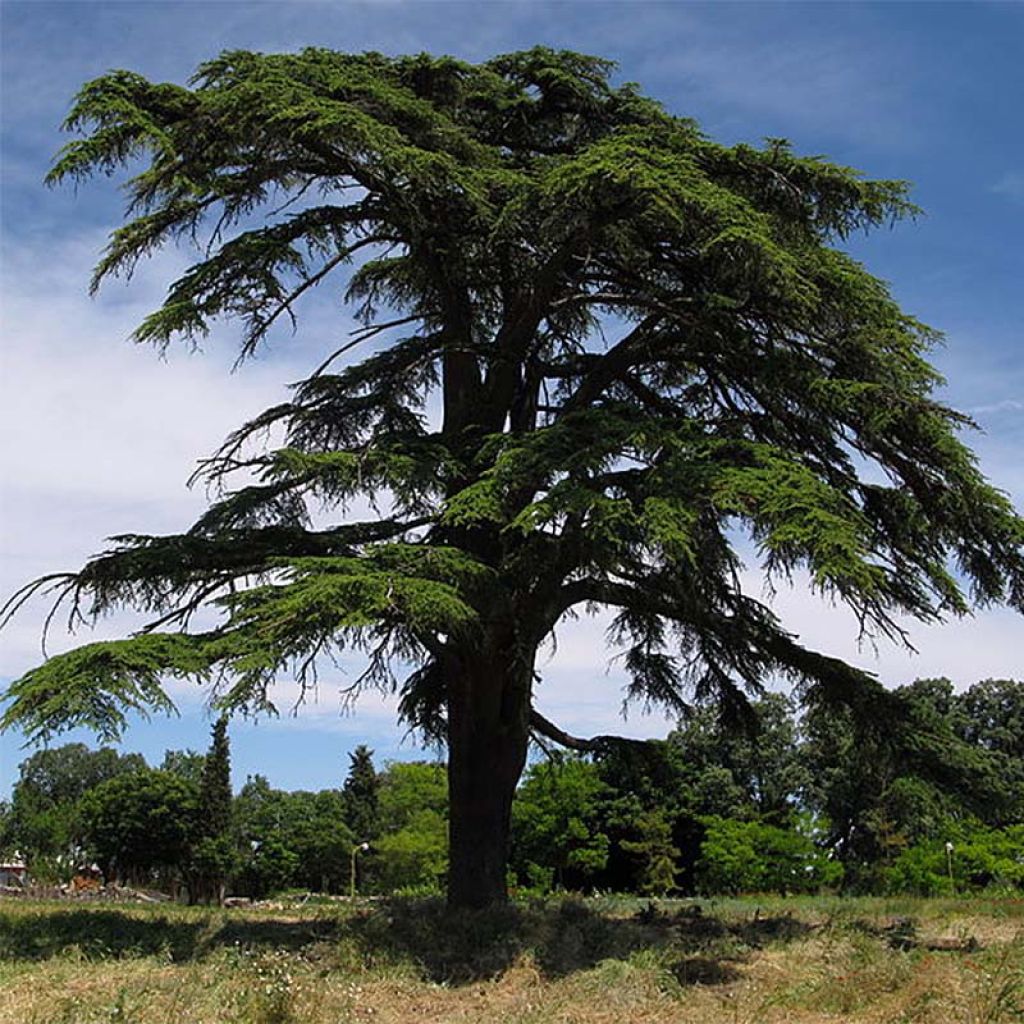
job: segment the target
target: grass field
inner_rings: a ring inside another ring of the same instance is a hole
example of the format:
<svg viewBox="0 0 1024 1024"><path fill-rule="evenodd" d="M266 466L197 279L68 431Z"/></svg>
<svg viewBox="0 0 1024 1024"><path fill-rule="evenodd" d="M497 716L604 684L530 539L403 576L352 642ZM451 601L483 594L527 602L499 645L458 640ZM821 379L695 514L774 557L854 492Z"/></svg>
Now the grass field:
<svg viewBox="0 0 1024 1024"><path fill-rule="evenodd" d="M419 902L215 910L196 908L0 901L0 1023L5 1024L347 1024L351 1022L486 1022L490 1024L745 1024L840 1021L894 1024L991 1024L1024 1020L1024 901L1019 900L753 899L647 904L632 900L549 901L470 918L447 919L438 903Z"/></svg>

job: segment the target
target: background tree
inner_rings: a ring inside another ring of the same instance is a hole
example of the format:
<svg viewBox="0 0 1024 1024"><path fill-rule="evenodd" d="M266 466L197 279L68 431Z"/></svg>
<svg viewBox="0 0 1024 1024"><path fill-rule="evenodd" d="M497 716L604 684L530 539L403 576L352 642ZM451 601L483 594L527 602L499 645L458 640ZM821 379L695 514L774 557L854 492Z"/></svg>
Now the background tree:
<svg viewBox="0 0 1024 1024"><path fill-rule="evenodd" d="M361 743L349 755L350 765L343 789L343 795L346 823L358 843L375 839L379 832L379 795L380 781L372 761L373 751Z"/></svg>
<svg viewBox="0 0 1024 1024"><path fill-rule="evenodd" d="M299 858L295 883L307 889L335 893L348 892L350 858L353 845L361 840L348 824L346 817L347 805L341 792L329 789L312 794L292 794L296 820L290 835L290 841Z"/></svg>
<svg viewBox="0 0 1024 1024"><path fill-rule="evenodd" d="M438 890L443 883L449 870L448 823L449 805L444 764L413 762L392 762L382 774L379 798L381 835L373 845L368 866L375 885L385 892L401 889Z"/></svg>
<svg viewBox="0 0 1024 1024"><path fill-rule="evenodd" d="M584 747L531 708L538 647L573 609L610 608L632 698L680 713L694 690L738 717L769 676L790 678L804 701L840 703L889 718L884 690L870 676L804 647L739 583L740 558L755 558L769 578L805 569L814 589L853 608L865 632L900 640L899 615L931 621L968 611L969 597L1024 606L1024 528L1003 495L984 481L958 432L970 422L934 397L939 376L925 358L936 334L900 310L883 285L839 248L846 235L911 214L906 187L793 153L785 142L722 147L630 86L613 86L608 61L540 48L473 65L446 57L228 52L202 66L187 88L117 70L83 86L67 124L83 133L58 156L51 182L130 168L128 217L96 267L96 285L172 240L198 240L201 254L135 336L158 346L201 338L219 316L241 321L243 358L299 309L303 295L349 263L345 293L364 327L296 386L292 398L245 424L199 472L212 483L239 482L183 535L125 538L78 573L41 579L14 598L14 607L41 587L98 613L124 603L153 611L152 629L130 639L81 647L32 670L11 686L5 721L35 734L79 723L109 734L139 705L169 706L161 677L225 675L222 708L272 708L271 683L287 665L310 681L319 656L352 645L369 655L364 682L401 690L403 716L448 744L452 904L478 906L504 898L510 808L532 733ZM208 632L188 632L193 610L212 600L224 618ZM344 517L357 497L379 502L368 522ZM308 501L325 506L327 527L312 528ZM285 443L272 451L257 447L271 426Z"/></svg>
<svg viewBox="0 0 1024 1024"><path fill-rule="evenodd" d="M672 842L672 825L664 811L648 810L637 817L636 824L637 838L621 842L624 851L638 858L640 868L638 882L638 891L651 895L666 896L676 885L676 864L680 851Z"/></svg>
<svg viewBox="0 0 1024 1024"><path fill-rule="evenodd" d="M235 800L234 811L243 863L237 882L237 890L245 895L260 898L275 890L290 887L299 866L299 857L286 843L284 837L288 830L287 793L273 789L265 777L257 774L248 778Z"/></svg>
<svg viewBox="0 0 1024 1024"><path fill-rule="evenodd" d="M842 879L842 867L815 844L813 837L795 829L785 829L760 822L710 817L705 820L705 831L696 868L696 882L698 890L705 893L731 893L773 891L784 895L793 892L815 892L824 885L835 886Z"/></svg>
<svg viewBox="0 0 1024 1024"><path fill-rule="evenodd" d="M560 763L544 762L533 765L527 772L519 789L513 811L511 865L522 884L580 890L589 888L607 865L610 843L604 827L607 797L610 792L595 764L575 758L568 758Z"/></svg>
<svg viewBox="0 0 1024 1024"><path fill-rule="evenodd" d="M205 757L199 783L197 828L195 842L192 848L188 867L190 898L194 901L223 903L227 882L238 866L238 857L232 825L232 793L230 775L230 745L227 733L228 719L222 715L213 726L211 746Z"/></svg>
<svg viewBox="0 0 1024 1024"><path fill-rule="evenodd" d="M740 728L710 704L691 708L665 741L620 745L601 754L597 763L610 794L604 822L612 843L607 874L596 883L616 890L632 890L642 886L649 852L659 851L662 865L673 859L673 884L686 891L694 891L696 865L705 837L708 817L761 821L785 828L792 826L805 773L797 741L794 705L780 694L768 694L751 704L750 713ZM659 871L659 885L668 878L667 870ZM662 837L665 824L670 828L668 839Z"/></svg>
<svg viewBox="0 0 1024 1024"><path fill-rule="evenodd" d="M166 750L162 761L159 767L161 771L168 771L193 783L198 787L201 783L206 762L206 755L190 749L184 750Z"/></svg>
<svg viewBox="0 0 1024 1024"><path fill-rule="evenodd" d="M331 892L347 892L350 852L355 838L346 823L344 797L338 790L288 792L272 788L264 777L257 775L248 779L235 801L234 810L237 843L242 859L236 886L243 894L260 897L279 889L294 888Z"/></svg>
<svg viewBox="0 0 1024 1024"><path fill-rule="evenodd" d="M800 755L808 772L801 799L828 824L827 842L844 865L847 885L857 888L877 888L888 865L909 847L930 840L947 840L957 824L969 821L998 826L1017 821L1024 805L1024 786L999 753L963 737L971 731L962 718L961 702L948 679L922 679L893 691L900 708L898 729L881 730L870 722L858 721L845 709L815 709L804 718Z"/></svg>
<svg viewBox="0 0 1024 1024"><path fill-rule="evenodd" d="M18 779L13 787L8 830L10 843L21 851L29 860L37 877L44 877L51 871L43 864L61 858L69 868L80 858L84 838L80 804L84 795L99 784L123 774L146 769L146 763L140 754L120 754L108 746L93 751L81 742L37 751L20 764Z"/></svg>
<svg viewBox="0 0 1024 1024"><path fill-rule="evenodd" d="M1024 682L991 679L977 683L957 698L953 728L965 743L990 751L995 762L994 775L1004 783L1006 797L997 816L984 819L991 824L1008 824L1024 820Z"/></svg>
<svg viewBox="0 0 1024 1024"><path fill-rule="evenodd" d="M82 815L87 846L108 880L140 884L152 882L157 871L166 870L178 873L183 871L197 834L199 793L196 787L174 774L146 768L112 778L90 790L82 799Z"/></svg>
<svg viewBox="0 0 1024 1024"><path fill-rule="evenodd" d="M12 825L11 812L9 801L0 801L0 855L5 856L9 856L14 853L15 847L11 825Z"/></svg>

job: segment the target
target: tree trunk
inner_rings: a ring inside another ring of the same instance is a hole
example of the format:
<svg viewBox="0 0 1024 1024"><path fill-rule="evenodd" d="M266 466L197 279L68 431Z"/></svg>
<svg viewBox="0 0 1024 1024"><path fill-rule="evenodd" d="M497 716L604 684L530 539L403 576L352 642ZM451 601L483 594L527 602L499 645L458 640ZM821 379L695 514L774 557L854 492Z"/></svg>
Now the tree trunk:
<svg viewBox="0 0 1024 1024"><path fill-rule="evenodd" d="M480 644L478 650L455 653L445 666L448 691L448 755L450 860L448 882L448 906L454 908L480 908L507 901L506 876L512 800L526 760L529 735L528 722L532 673L514 649L511 641Z"/></svg>

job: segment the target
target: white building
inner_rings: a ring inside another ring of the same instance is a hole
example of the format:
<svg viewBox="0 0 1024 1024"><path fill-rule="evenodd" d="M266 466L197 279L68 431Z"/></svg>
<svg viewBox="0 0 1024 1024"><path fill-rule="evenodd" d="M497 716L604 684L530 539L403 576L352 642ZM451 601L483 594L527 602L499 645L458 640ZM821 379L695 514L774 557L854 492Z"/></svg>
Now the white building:
<svg viewBox="0 0 1024 1024"><path fill-rule="evenodd" d="M0 857L0 886L24 886L28 879L28 870L23 858L16 851L12 857Z"/></svg>

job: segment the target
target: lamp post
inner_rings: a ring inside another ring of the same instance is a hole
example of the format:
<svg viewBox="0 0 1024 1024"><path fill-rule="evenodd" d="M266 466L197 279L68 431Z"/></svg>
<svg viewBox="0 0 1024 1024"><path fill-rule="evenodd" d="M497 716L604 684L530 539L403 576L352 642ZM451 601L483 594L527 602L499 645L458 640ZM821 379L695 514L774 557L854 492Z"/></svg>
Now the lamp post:
<svg viewBox="0 0 1024 1024"><path fill-rule="evenodd" d="M370 847L369 843L365 841L356 845L352 849L350 859L350 899L354 900L356 893L356 857L359 852L367 852Z"/></svg>
<svg viewBox="0 0 1024 1024"><path fill-rule="evenodd" d="M945 848L947 863L947 869L951 885L951 893L955 895L956 891L953 869L952 856L954 849L954 844L950 841L945 842Z"/></svg>

